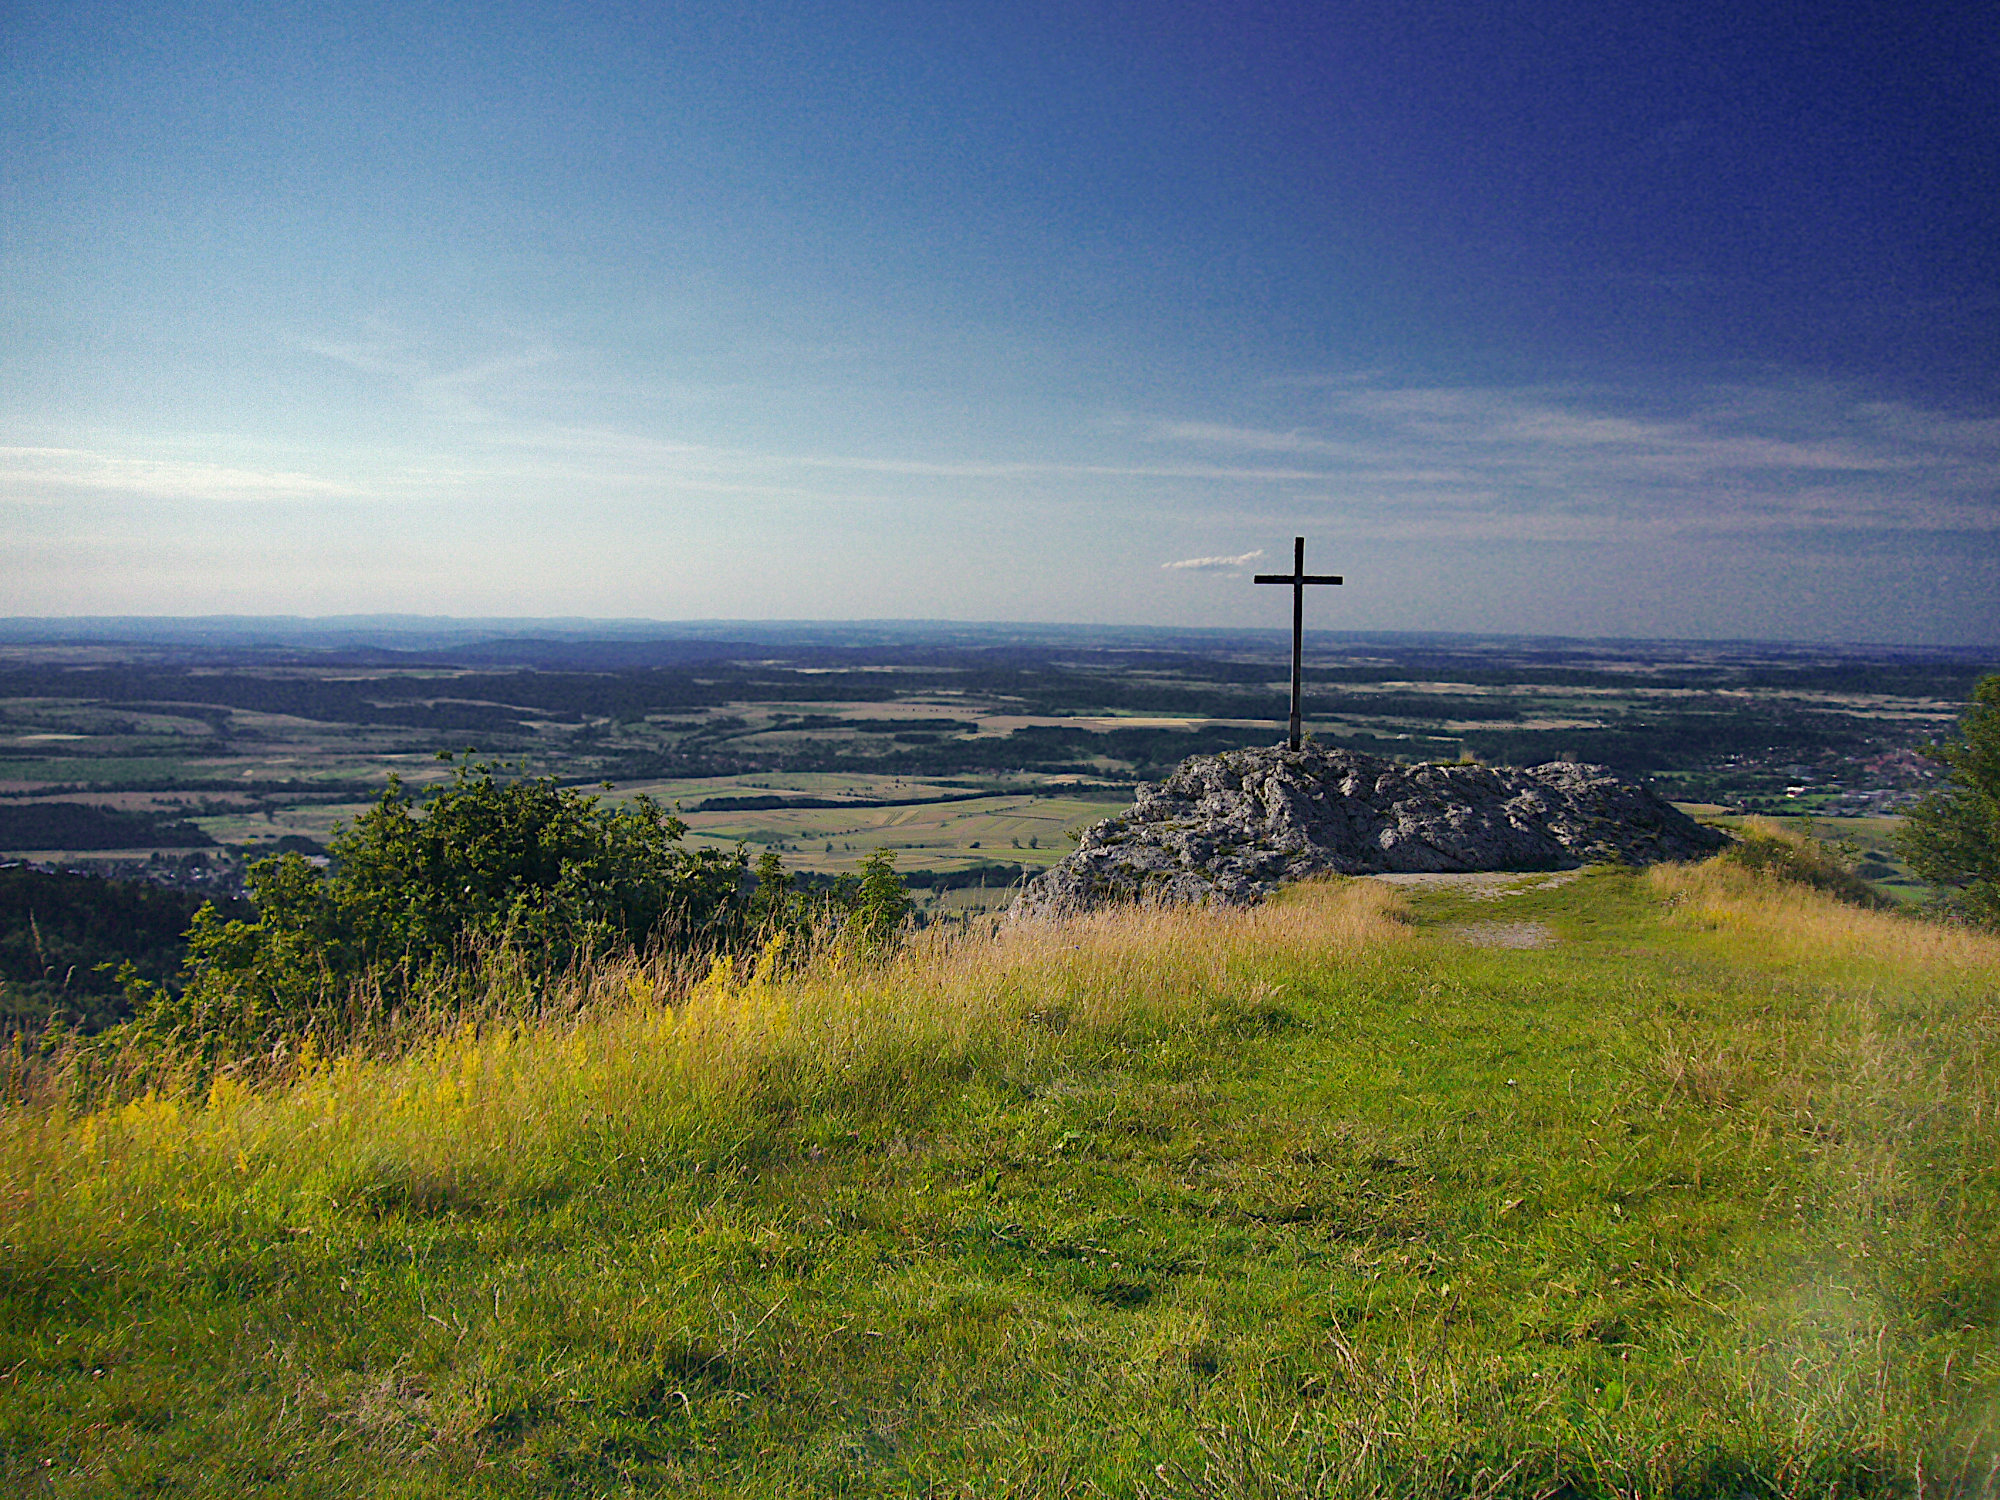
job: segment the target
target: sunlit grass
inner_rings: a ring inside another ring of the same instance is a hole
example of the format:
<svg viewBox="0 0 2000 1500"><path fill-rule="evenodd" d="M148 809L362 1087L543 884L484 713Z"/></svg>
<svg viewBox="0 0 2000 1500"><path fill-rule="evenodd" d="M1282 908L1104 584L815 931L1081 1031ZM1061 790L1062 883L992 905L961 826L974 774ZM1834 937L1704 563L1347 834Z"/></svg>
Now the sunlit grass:
<svg viewBox="0 0 2000 1500"><path fill-rule="evenodd" d="M1648 886L1671 903L1680 923L1733 932L1759 957L1814 964L1854 961L1888 966L1907 978L1985 976L2000 959L2000 937L1956 924L1915 920L1894 912L1862 910L1833 900L1810 888L1773 879L1723 858L1694 865L1662 865L1647 871ZM1770 824L1776 836L1805 843L1805 836Z"/></svg>
<svg viewBox="0 0 2000 1500"><path fill-rule="evenodd" d="M891 959L774 948L702 971L601 969L528 1022L439 1030L403 1056L294 1057L284 1079L74 1110L47 1099L0 1116L0 1477L52 1493L1266 1495L1829 1495L1990 1493L2000 1308L2000 949L1989 939L1851 907L1723 862L1473 900L1350 880L1303 886L1253 913L1129 911L1066 925L923 934ZM1468 948L1451 935L1465 916L1547 924L1547 949Z"/></svg>
<svg viewBox="0 0 2000 1500"><path fill-rule="evenodd" d="M192 1097L156 1091L99 1110L8 1109L0 1124L10 1248L42 1235L69 1247L118 1241L126 1215L161 1203L278 1217L290 1229L355 1207L484 1208L560 1190L579 1134L650 1150L649 1161L698 1163L828 1102L875 1104L892 1117L933 1105L971 1074L1026 1084L1076 1051L1131 1035L1214 1027L1269 1003L1272 971L1402 937L1395 894L1371 883L1309 886L1291 903L1243 912L1154 911L1105 916L1063 927L1013 926L979 934L921 933L885 962L827 944L789 964L783 938L740 960L720 959L691 986L656 968L617 965L588 975L589 996L549 1006L562 1020L528 1028L504 1021L444 1030L395 1061L358 1054L293 1059L288 1086L252 1090L225 1073Z"/></svg>

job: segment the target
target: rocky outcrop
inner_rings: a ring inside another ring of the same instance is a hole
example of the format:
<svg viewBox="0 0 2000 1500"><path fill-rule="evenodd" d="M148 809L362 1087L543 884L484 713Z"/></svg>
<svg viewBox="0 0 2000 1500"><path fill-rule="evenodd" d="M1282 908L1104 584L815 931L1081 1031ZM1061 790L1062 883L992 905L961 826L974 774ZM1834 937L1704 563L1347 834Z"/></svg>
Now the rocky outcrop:
<svg viewBox="0 0 2000 1500"><path fill-rule="evenodd" d="M1028 883L1012 907L1015 917L1064 917L1114 902L1251 904L1281 882L1321 873L1539 871L1606 862L1641 864L1704 856L1726 845L1728 836L1698 824L1657 795L1600 766L1558 762L1522 769L1466 764L1407 764L1337 749L1277 747L1190 758L1162 783L1141 787L1133 808L1087 829L1076 851Z"/></svg>

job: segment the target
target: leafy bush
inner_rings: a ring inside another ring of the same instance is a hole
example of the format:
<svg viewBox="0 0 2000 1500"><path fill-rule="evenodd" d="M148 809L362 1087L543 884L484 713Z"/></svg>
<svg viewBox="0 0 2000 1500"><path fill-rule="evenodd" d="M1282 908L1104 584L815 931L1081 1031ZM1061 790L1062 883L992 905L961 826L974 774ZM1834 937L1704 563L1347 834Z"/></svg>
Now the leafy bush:
<svg viewBox="0 0 2000 1500"><path fill-rule="evenodd" d="M855 937L864 946L878 949L893 940L914 911L914 905L904 881L894 870L894 855L890 850L878 848L865 856L861 864L859 881L850 908L850 920Z"/></svg>
<svg viewBox="0 0 2000 1500"><path fill-rule="evenodd" d="M2000 929L2000 674L1987 674L1975 686L1971 704L1956 736L1928 747L1925 753L1948 768L1947 785L1912 807L1898 838L1899 848L1915 873L1933 886L1936 903L1948 914L1980 926Z"/></svg>
<svg viewBox="0 0 2000 1500"><path fill-rule="evenodd" d="M808 940L795 953L832 941L877 957L893 945L916 909L909 892L909 883L895 871L893 852L879 848L864 857L858 875L841 875L829 885L810 886L786 872L777 853L766 849L755 865L756 883L748 902L749 926L763 937L783 933Z"/></svg>
<svg viewBox="0 0 2000 1500"><path fill-rule="evenodd" d="M781 859L775 851L766 849L760 856L755 867L756 884L751 895L748 914L751 926L760 932L781 930L788 927L800 901L800 893L794 890L794 879L785 871Z"/></svg>
<svg viewBox="0 0 2000 1500"><path fill-rule="evenodd" d="M420 805L394 777L375 807L333 838L329 873L292 852L259 862L249 872L256 921L229 921L205 907L189 931L188 981L179 996L127 976L145 1002L139 1030L147 1039L206 1056L238 1053L305 1030L352 1030L356 1006L394 1006L420 996L427 1009L447 1005L498 966L532 984L606 952L724 944L743 927L742 856L680 849L687 826L646 796L620 810L545 778L503 781L491 764L470 763Z"/></svg>

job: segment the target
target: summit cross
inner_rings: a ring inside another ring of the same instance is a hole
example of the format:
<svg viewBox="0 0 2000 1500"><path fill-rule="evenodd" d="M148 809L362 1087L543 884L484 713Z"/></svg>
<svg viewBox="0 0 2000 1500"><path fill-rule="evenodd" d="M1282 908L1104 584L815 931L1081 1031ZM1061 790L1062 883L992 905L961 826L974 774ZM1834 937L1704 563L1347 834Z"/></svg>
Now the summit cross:
<svg viewBox="0 0 2000 1500"><path fill-rule="evenodd" d="M1305 585L1341 585L1344 581L1341 575L1309 575L1304 572L1304 538L1295 539L1293 572L1285 575L1269 574L1254 575L1255 584L1291 585L1293 595L1291 700L1288 741L1288 748L1297 752L1301 747L1301 697L1303 595Z"/></svg>

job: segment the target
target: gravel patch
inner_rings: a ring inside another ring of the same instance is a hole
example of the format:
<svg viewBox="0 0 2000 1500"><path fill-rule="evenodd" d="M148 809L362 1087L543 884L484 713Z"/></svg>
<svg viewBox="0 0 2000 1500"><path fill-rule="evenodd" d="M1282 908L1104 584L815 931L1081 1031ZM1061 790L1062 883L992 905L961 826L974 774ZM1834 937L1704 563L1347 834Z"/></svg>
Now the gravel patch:
<svg viewBox="0 0 2000 1500"><path fill-rule="evenodd" d="M1468 945L1514 949L1534 949L1548 947L1556 941L1556 935L1548 924L1531 921L1485 921L1458 925L1445 929L1454 937Z"/></svg>
<svg viewBox="0 0 2000 1500"><path fill-rule="evenodd" d="M1491 900L1505 896L1558 887L1580 877L1583 871L1575 869L1549 872L1390 873L1376 874L1366 877L1388 883L1409 887L1440 887L1455 890L1473 899Z"/></svg>

